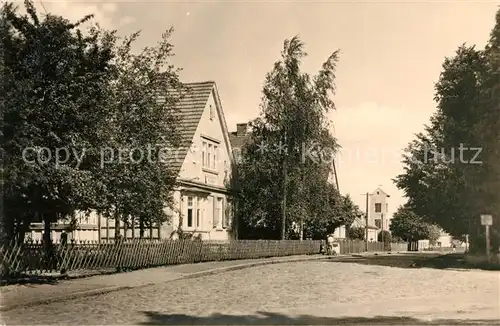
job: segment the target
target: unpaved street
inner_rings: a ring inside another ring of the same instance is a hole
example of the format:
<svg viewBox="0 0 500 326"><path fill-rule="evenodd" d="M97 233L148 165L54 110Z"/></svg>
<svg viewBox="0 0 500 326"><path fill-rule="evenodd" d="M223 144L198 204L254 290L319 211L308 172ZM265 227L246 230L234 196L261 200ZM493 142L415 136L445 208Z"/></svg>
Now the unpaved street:
<svg viewBox="0 0 500 326"><path fill-rule="evenodd" d="M424 268L404 268L329 261L310 262L269 265L198 278L176 281L157 286L116 292L99 296L4 312L4 323L17 325L50 324L209 324L360 324L414 324L431 320L438 324L465 324L472 320L487 325L498 324L500 313L499 289L500 285L499 273L490 271L459 271Z"/></svg>

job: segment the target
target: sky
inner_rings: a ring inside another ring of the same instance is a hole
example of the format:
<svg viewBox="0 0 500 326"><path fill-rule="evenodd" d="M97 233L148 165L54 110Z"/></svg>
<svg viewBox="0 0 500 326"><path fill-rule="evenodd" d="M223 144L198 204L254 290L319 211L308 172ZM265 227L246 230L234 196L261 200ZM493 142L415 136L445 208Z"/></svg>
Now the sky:
<svg viewBox="0 0 500 326"><path fill-rule="evenodd" d="M331 131L337 138L342 148L337 161L340 192L349 195L364 210L364 193L371 192L380 187L391 196L389 203L389 216L405 201L404 194L394 186L392 179L402 171L401 152L429 120L436 108L434 98L434 83L438 80L444 58L452 56L459 45L465 43L483 48L493 26L498 3L494 1L236 1L70 1L43 1L35 0L41 14L45 10L75 20L92 13L102 27L118 30L122 36L139 30L143 31L137 45L141 47L155 44L166 29L173 26L175 31L171 39L176 54L172 63L183 69L180 75L183 81L216 81L229 130L235 130L237 123L246 122L258 116L264 78L280 55L284 40L299 34L308 54L303 63L303 70L314 75L331 53L338 49L341 53L336 76L337 91L334 98L337 109L329 114L334 127Z"/></svg>

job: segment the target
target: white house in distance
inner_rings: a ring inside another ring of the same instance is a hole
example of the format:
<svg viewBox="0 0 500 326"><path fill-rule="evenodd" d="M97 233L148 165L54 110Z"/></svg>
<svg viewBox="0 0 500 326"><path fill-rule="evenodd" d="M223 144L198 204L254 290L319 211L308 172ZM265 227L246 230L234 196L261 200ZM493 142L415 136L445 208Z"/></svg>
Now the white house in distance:
<svg viewBox="0 0 500 326"><path fill-rule="evenodd" d="M372 192L373 193L368 194L368 241L377 241L379 233L383 230L389 230L390 223L388 213L388 201L389 195L379 187ZM366 224L366 218L362 217L360 218L356 218L351 227L358 227L365 228Z"/></svg>
<svg viewBox="0 0 500 326"><path fill-rule="evenodd" d="M441 230L441 233L435 244L431 245L429 240L428 239L420 240L418 242L418 246L419 250L429 249L448 248L452 247L452 245L453 237L443 230Z"/></svg>
<svg viewBox="0 0 500 326"><path fill-rule="evenodd" d="M369 222L368 227L368 241L376 241L379 230L376 226ZM350 226L353 228L362 228L366 230L366 220L364 217L356 217L352 225ZM365 239L366 237L366 231L365 232Z"/></svg>
<svg viewBox="0 0 500 326"><path fill-rule="evenodd" d="M379 187L369 195L369 224L374 224L378 229L377 236L380 231L385 230L389 230L388 200L390 196Z"/></svg>
<svg viewBox="0 0 500 326"><path fill-rule="evenodd" d="M177 175L177 186L173 194L176 208L167 211L171 217L171 224L157 225L145 231L144 237L153 239L174 237L180 223L183 232L200 235L203 240L228 240L232 235L231 231L232 215L228 201L228 190L225 182L230 178L234 162L226 123L217 88L214 81L183 84L188 88L188 93L178 103L180 117L181 145L174 157L170 157L168 168L172 169ZM128 239L139 238L139 228L137 224L127 229L122 225L116 226L113 220L100 217L95 212L89 215L78 214L79 227L69 235L70 239L89 241L101 241L115 238L115 230L119 229L122 236ZM43 232L43 223L33 223L27 237L36 240L41 240ZM59 241L62 230L68 226L62 221L52 226L52 240Z"/></svg>

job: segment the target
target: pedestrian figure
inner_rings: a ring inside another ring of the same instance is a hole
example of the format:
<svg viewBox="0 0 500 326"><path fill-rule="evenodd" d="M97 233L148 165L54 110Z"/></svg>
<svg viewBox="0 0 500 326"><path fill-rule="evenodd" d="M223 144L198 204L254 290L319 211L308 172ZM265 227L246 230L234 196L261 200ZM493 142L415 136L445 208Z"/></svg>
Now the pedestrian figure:
<svg viewBox="0 0 500 326"><path fill-rule="evenodd" d="M456 246L453 242L452 247L452 252L456 252Z"/></svg>
<svg viewBox="0 0 500 326"><path fill-rule="evenodd" d="M333 251L333 247L334 239L332 235L330 234L327 239L328 243L327 248L327 254L330 255L331 255Z"/></svg>

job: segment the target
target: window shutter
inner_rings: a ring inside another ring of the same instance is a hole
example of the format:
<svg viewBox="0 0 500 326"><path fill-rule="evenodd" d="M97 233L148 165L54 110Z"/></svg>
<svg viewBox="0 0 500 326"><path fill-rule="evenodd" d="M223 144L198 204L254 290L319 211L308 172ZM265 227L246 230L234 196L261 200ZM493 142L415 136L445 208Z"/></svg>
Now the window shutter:
<svg viewBox="0 0 500 326"><path fill-rule="evenodd" d="M224 198L223 197L221 202L222 206L221 208L222 220L222 226L223 228L227 228L227 217L226 203L226 199Z"/></svg>
<svg viewBox="0 0 500 326"><path fill-rule="evenodd" d="M212 197L213 201L213 228L216 228L218 226L219 214L217 212L217 197L214 196Z"/></svg>

